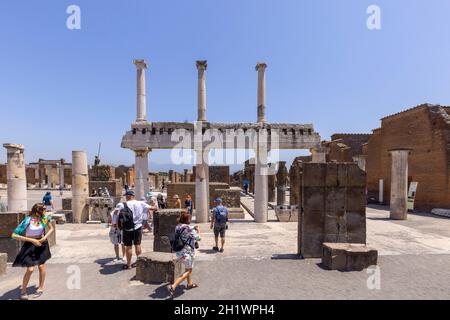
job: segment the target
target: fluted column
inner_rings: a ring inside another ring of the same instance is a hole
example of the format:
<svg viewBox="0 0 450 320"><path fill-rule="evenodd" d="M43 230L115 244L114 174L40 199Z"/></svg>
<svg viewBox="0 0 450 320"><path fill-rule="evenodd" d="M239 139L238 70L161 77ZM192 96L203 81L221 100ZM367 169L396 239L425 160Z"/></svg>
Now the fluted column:
<svg viewBox="0 0 450 320"><path fill-rule="evenodd" d="M135 195L138 200L145 196L149 192L148 173L149 175L148 157L148 153L152 150L149 148L145 148L139 149L134 150L135 154Z"/></svg>
<svg viewBox="0 0 450 320"><path fill-rule="evenodd" d="M79 223L86 222L89 217L88 207L89 187L89 180L87 158L86 152L82 151L72 151L72 206L73 218L75 223Z"/></svg>
<svg viewBox="0 0 450 320"><path fill-rule="evenodd" d="M391 169L391 185L390 208L390 218L397 220L407 220L407 203L408 181L408 156L411 150L409 149L394 149L389 151L391 155L392 166Z"/></svg>
<svg viewBox="0 0 450 320"><path fill-rule="evenodd" d="M196 65L198 72L198 116L197 121L206 121L206 76L207 62L208 61L205 60L201 61L196 61Z"/></svg>
<svg viewBox="0 0 450 320"><path fill-rule="evenodd" d="M24 146L20 144L15 144L7 143L2 145L7 149L7 201L8 211L23 211L27 210L27 194L26 173L24 155Z"/></svg>
<svg viewBox="0 0 450 320"><path fill-rule="evenodd" d="M267 64L262 62L258 63L255 68L258 73L258 79L257 100L257 122L260 123L265 123L266 121L265 109L266 107L265 96L265 69L267 68Z"/></svg>
<svg viewBox="0 0 450 320"><path fill-rule="evenodd" d="M137 111L136 122L141 122L147 120L146 109L146 86L145 71L147 68L147 63L143 60L135 60L132 62L136 65L137 71Z"/></svg>

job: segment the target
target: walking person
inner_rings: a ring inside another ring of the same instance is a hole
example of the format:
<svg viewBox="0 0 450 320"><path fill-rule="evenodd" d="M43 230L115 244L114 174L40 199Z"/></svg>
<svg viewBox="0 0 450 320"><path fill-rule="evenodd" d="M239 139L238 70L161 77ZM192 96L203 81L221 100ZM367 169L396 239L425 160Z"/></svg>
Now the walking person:
<svg viewBox="0 0 450 320"><path fill-rule="evenodd" d="M113 261L114 262L122 261L123 263L125 260L126 252L125 247L123 243L123 237L122 232L119 228L118 226L118 222L120 210L116 208L112 210L111 214L111 225L109 235L110 240L114 247L114 249L116 257ZM122 250L122 257L120 257L119 252L119 246L121 246Z"/></svg>
<svg viewBox="0 0 450 320"><path fill-rule="evenodd" d="M227 228L228 228L227 224L228 220L228 209L222 205L223 201L221 198L217 198L215 201L217 205L216 207L212 209L211 224L210 228L214 230L215 245L212 249L216 251L223 252L224 251L225 237L225 233ZM221 239L221 246L219 250L218 243L219 234Z"/></svg>
<svg viewBox="0 0 450 320"><path fill-rule="evenodd" d="M185 280L187 280L187 284L186 289L188 290L199 287L193 282L192 275L195 257L195 250L198 246L197 241L201 240L199 226L190 226L190 224L192 217L188 212L183 212L179 218L178 224L175 229L175 238L172 249L175 253L178 260L181 260L185 268L185 272L180 277L175 280L173 284L168 286L170 298L173 299L176 288Z"/></svg>
<svg viewBox="0 0 450 320"><path fill-rule="evenodd" d="M187 195L185 201L185 207L188 211L191 216L192 216L193 208L193 204L192 200L191 195Z"/></svg>
<svg viewBox="0 0 450 320"><path fill-rule="evenodd" d="M43 201L42 201L45 207L46 212L52 212L53 210L53 201L52 196L50 191L46 192L43 198Z"/></svg>
<svg viewBox="0 0 450 320"><path fill-rule="evenodd" d="M11 236L12 238L23 242L22 248L16 257L13 263L13 267L26 267L27 269L23 278L20 296L20 300L28 300L27 287L31 276L34 270L35 266L38 266L39 274L39 285L34 298L40 297L43 293L46 274L45 262L52 257L47 239L54 231L52 224L49 223L49 217L46 213L44 204L38 203L33 206L29 214L17 227ZM45 231L47 225L49 229L47 233Z"/></svg>
<svg viewBox="0 0 450 320"><path fill-rule="evenodd" d="M120 210L118 222L119 229L123 231L123 243L126 249L126 256L127 262L123 269L129 269L133 266L131 264L133 244L135 248L135 253L137 257L142 253L141 247L143 222L147 217L150 206L145 202L136 200L134 191L130 190L125 193L126 201L117 205L116 208Z"/></svg>

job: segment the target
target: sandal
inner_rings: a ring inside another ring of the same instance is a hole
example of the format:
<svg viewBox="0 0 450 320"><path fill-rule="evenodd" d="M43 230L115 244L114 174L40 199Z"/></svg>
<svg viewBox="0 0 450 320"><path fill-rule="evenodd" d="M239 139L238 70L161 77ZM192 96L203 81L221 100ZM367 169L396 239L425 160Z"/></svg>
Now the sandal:
<svg viewBox="0 0 450 320"><path fill-rule="evenodd" d="M213 248L214 251L219 251L219 248L215 246Z"/></svg>
<svg viewBox="0 0 450 320"><path fill-rule="evenodd" d="M172 285L169 284L167 287L167 288L169 292L169 299L172 300L174 299L174 295L175 293L173 288Z"/></svg>
<svg viewBox="0 0 450 320"><path fill-rule="evenodd" d="M195 288L196 288L199 286L195 283L191 284L193 285L187 285L186 288L188 290Z"/></svg>
<svg viewBox="0 0 450 320"><path fill-rule="evenodd" d="M27 293L21 293L20 296L20 300L29 300L29 297Z"/></svg>
<svg viewBox="0 0 450 320"><path fill-rule="evenodd" d="M218 251L222 253L224 252L224 249L222 248Z"/></svg>
<svg viewBox="0 0 450 320"><path fill-rule="evenodd" d="M45 292L42 290L37 290L35 294L34 293L33 298L38 298Z"/></svg>

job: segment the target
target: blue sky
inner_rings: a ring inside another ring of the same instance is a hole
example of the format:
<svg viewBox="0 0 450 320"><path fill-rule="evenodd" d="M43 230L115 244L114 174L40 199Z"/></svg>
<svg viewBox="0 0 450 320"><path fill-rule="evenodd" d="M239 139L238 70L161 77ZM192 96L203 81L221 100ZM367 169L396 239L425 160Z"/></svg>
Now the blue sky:
<svg viewBox="0 0 450 320"><path fill-rule="evenodd" d="M95 1L10 1L0 0L0 137L1 142L23 143L26 148L26 161L64 158L70 162L72 150L87 150L91 162L101 140L103 162L114 164L133 164L134 157L131 151L120 148L121 138L135 117L135 68L132 63L133 58L143 58L148 62L147 81L147 113L150 121L194 121L196 117L196 74L195 60L208 59L207 84L207 115L209 121L232 122L255 121L257 72L253 69L257 61L266 61L267 119L271 122L312 123L325 140L334 132L369 132L379 125L379 118L422 103L450 104L450 2L445 0L371 0L326 1L322 0L245 0ZM382 29L370 31L366 28L367 6L375 4L381 8ZM81 30L66 29L67 6L75 4L81 7ZM150 154L150 170L167 168L168 152L155 151ZM300 152L284 151L281 156L289 161ZM0 155L0 162L6 162L5 149Z"/></svg>

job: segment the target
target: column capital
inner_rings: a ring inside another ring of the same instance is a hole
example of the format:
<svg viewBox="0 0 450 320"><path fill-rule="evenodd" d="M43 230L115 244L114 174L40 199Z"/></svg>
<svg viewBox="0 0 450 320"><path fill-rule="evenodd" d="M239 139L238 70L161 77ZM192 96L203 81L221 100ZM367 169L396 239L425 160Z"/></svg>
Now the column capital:
<svg viewBox="0 0 450 320"><path fill-rule="evenodd" d="M206 70L207 68L207 60L197 60L196 62L196 66L198 70Z"/></svg>
<svg viewBox="0 0 450 320"><path fill-rule="evenodd" d="M258 62L255 67L256 72L257 71L261 70L263 71L267 68L267 64L264 62Z"/></svg>
<svg viewBox="0 0 450 320"><path fill-rule="evenodd" d="M140 59L136 59L132 62L136 65L137 69L147 69L148 66L146 62L144 61L146 60Z"/></svg>
<svg viewBox="0 0 450 320"><path fill-rule="evenodd" d="M146 157L148 154L152 149L147 147L146 148L138 149L133 149L133 150L135 153L137 157Z"/></svg>
<svg viewBox="0 0 450 320"><path fill-rule="evenodd" d="M3 146L5 148L9 151L9 150L14 151L23 151L24 149L24 145L20 144L6 143L4 143Z"/></svg>

